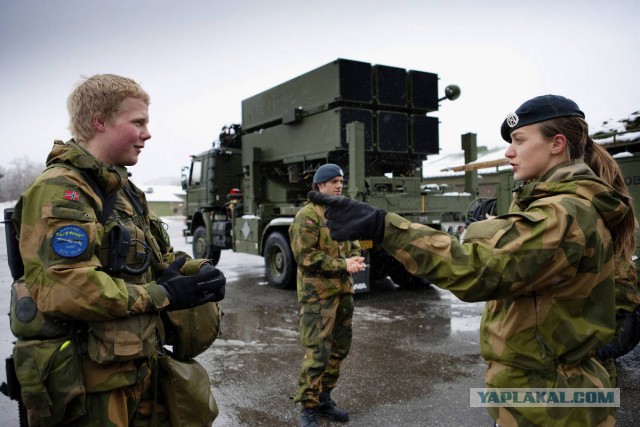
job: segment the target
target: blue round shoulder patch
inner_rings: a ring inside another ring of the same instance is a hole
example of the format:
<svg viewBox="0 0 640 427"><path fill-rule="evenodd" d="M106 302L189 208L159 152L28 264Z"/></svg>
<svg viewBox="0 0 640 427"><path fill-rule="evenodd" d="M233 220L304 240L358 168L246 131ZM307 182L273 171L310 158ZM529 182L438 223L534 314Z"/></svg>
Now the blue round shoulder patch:
<svg viewBox="0 0 640 427"><path fill-rule="evenodd" d="M55 253L62 257L69 258L75 257L83 253L86 249L88 245L88 236L85 230L78 226L71 225L62 227L55 231L52 241L52 247Z"/></svg>

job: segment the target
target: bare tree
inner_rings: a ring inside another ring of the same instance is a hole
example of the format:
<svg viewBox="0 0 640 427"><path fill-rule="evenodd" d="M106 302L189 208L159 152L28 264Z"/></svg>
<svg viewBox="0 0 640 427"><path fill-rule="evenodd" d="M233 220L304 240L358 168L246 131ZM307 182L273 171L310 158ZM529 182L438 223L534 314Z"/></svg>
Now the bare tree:
<svg viewBox="0 0 640 427"><path fill-rule="evenodd" d="M17 200L20 195L44 169L44 165L40 162L36 162L26 157L13 159L9 168L0 167L0 175L3 175L0 181L0 202L6 201Z"/></svg>

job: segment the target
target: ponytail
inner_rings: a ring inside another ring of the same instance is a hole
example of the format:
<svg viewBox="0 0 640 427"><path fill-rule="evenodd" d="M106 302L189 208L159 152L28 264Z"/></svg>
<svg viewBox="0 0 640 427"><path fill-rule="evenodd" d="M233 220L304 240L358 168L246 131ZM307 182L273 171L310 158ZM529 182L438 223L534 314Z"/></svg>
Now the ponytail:
<svg viewBox="0 0 640 427"><path fill-rule="evenodd" d="M629 210L621 223L612 231L612 235L614 242L614 248L616 259L633 264L632 257L636 249L636 231L638 226L635 215L633 202L619 166L613 158L600 144L594 143L590 136L588 137L587 148L585 155L585 163L603 180L611 185L615 191L627 199L629 204Z"/></svg>
<svg viewBox="0 0 640 427"><path fill-rule="evenodd" d="M638 227L632 199L619 166L610 154L599 144L595 143L588 133L588 124L580 117L559 117L540 123L539 128L544 137L550 138L558 134L563 134L567 139L570 160L582 159L593 171L599 178L606 182L619 194L626 199L629 210L621 223L611 231L614 247L614 252L616 263L622 263L634 266L632 257L636 249L636 231ZM633 279L636 280L635 273Z"/></svg>

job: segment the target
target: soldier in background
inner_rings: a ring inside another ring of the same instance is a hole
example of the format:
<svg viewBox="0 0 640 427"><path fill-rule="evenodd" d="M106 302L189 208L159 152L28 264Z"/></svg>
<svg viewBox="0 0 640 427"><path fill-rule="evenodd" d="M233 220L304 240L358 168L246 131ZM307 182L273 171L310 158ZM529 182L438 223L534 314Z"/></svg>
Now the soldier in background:
<svg viewBox="0 0 640 427"><path fill-rule="evenodd" d="M487 301L480 328L481 354L487 362L486 385L490 388L612 388L608 373L593 355L613 338L615 324L614 282L617 265L630 266L631 283L635 283L636 272L631 260L635 249L635 215L629 194L618 166L608 153L590 138L584 114L574 102L561 96L547 95L528 100L504 120L500 133L510 145L505 154L520 185L515 188L509 214L470 224L463 244L452 236L357 201L311 192L310 200L327 207L326 216L332 238L337 240L372 239L402 263L410 273L430 280L439 287L449 290L463 301ZM590 406L550 407L492 407L488 410L499 426L611 426L615 424L615 408Z"/></svg>
<svg viewBox="0 0 640 427"><path fill-rule="evenodd" d="M359 243L355 241L337 242L331 239L325 224L324 207L308 202L297 214L289 230L292 251L297 264L297 289L298 301L302 304L300 326L301 341L306 350L300 373L299 388L294 400L302 404L300 427L318 427L316 414L340 422L348 422L348 412L337 406L331 397L331 392L336 385L339 377L341 364L350 351L352 335L353 296L354 292L352 274L364 270L365 266ZM313 189L323 194L341 196L343 184L343 173L339 166L329 163L319 167L313 177Z"/></svg>
<svg viewBox="0 0 640 427"><path fill-rule="evenodd" d="M24 266L24 278L14 285L14 291L27 297L12 301L11 328L18 339L13 355L30 426L76 425L81 426L169 426L177 414L168 412L169 402L161 388L164 377L158 364L167 332L181 334L181 326L168 322L169 316L221 300L225 290L225 276L206 260L191 260L183 253L174 253L163 223L149 211L144 193L131 182L126 167L135 165L146 142L151 136L148 130L149 95L133 80L112 74L93 75L80 82L68 98L72 139L68 142L56 141L47 159L47 168L23 194L16 205L13 220L19 235L19 246ZM189 395L190 402L199 402L202 406L183 409L198 412L199 421L190 425L211 425L215 416L208 377L202 389L194 385L198 380L179 392ZM193 368L198 363L192 360L184 365ZM25 301L36 301L32 309Z"/></svg>

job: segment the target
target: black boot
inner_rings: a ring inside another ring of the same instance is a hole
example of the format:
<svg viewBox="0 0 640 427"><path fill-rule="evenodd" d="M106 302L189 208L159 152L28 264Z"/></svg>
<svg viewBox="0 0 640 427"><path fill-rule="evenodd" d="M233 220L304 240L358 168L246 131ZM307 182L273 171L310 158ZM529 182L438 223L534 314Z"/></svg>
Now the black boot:
<svg viewBox="0 0 640 427"><path fill-rule="evenodd" d="M328 419L332 421L345 422L349 421L348 411L338 407L332 399L330 395L330 391L322 391L319 396L320 402L316 410L317 414Z"/></svg>
<svg viewBox="0 0 640 427"><path fill-rule="evenodd" d="M299 427L319 427L316 417L316 408L302 408L300 415L300 422Z"/></svg>

